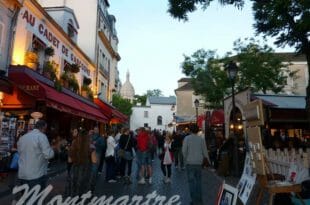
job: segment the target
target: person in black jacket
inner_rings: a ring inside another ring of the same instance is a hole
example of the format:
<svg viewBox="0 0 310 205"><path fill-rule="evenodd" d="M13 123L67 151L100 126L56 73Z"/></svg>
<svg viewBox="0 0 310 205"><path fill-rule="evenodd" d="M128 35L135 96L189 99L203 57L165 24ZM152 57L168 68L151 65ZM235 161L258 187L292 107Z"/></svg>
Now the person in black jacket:
<svg viewBox="0 0 310 205"><path fill-rule="evenodd" d="M123 177L125 185L126 184L131 184L131 177L130 179L132 169L133 151L134 145L135 147L135 142L133 138L130 134L130 132L129 128L124 128L121 136L120 137L119 144L119 148L125 151L125 155L120 158L120 171L121 177ZM127 176L126 173L126 166L127 168Z"/></svg>

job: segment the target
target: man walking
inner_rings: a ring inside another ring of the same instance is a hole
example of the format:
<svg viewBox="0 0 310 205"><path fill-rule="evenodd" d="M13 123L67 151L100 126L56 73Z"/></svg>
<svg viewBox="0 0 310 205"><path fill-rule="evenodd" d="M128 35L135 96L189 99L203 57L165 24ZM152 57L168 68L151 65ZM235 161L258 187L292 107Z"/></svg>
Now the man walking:
<svg viewBox="0 0 310 205"><path fill-rule="evenodd" d="M187 174L189 186L190 194L192 200L191 205L202 205L202 194L201 175L203 162L207 159L209 163L210 162L206 145L205 140L199 136L197 134L199 130L198 126L195 124L190 127L191 134L185 137L183 142L182 151L186 165Z"/></svg>
<svg viewBox="0 0 310 205"><path fill-rule="evenodd" d="M36 185L40 185L42 191L46 186L47 180L47 176L48 160L54 157L54 152L50 145L46 135L45 134L47 127L46 121L39 120L35 125L33 130L26 134L21 137L17 143L17 149L20 156L18 164L19 166L18 173L18 177L20 184L28 184L29 188L30 189Z"/></svg>

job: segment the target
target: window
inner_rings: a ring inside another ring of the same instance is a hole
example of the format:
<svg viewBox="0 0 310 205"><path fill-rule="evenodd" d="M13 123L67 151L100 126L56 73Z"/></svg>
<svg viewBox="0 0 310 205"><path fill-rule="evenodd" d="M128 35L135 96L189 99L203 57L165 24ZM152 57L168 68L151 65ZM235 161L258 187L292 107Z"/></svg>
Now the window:
<svg viewBox="0 0 310 205"><path fill-rule="evenodd" d="M73 23L72 19L69 19L68 28L67 26L68 31L68 35L71 39L72 38L75 36L75 31L76 31L73 25Z"/></svg>
<svg viewBox="0 0 310 205"><path fill-rule="evenodd" d="M148 111L144 111L144 118L148 118Z"/></svg>
<svg viewBox="0 0 310 205"><path fill-rule="evenodd" d="M148 123L144 123L144 127L148 127Z"/></svg>
<svg viewBox="0 0 310 205"><path fill-rule="evenodd" d="M162 125L162 116L158 116L157 119L157 125Z"/></svg>

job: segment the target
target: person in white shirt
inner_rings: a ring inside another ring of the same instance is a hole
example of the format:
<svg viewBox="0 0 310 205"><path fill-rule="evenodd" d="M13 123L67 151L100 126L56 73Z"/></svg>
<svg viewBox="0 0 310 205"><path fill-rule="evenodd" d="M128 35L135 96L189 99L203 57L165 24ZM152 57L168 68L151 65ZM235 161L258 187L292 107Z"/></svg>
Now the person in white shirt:
<svg viewBox="0 0 310 205"><path fill-rule="evenodd" d="M107 147L105 155L106 159L105 158L106 164L106 181L110 183L112 183L116 182L116 178L115 163L115 148L117 145L115 141L114 136L111 134L113 133L108 133L107 143Z"/></svg>
<svg viewBox="0 0 310 205"><path fill-rule="evenodd" d="M54 151L51 147L47 138L45 134L47 127L46 121L40 120L35 124L34 129L26 134L21 136L17 143L17 149L20 156L18 163L19 167L18 172L18 177L20 184L28 184L30 189L38 184L41 186L41 190L46 187L47 177L46 177L48 165L48 160L54 157Z"/></svg>

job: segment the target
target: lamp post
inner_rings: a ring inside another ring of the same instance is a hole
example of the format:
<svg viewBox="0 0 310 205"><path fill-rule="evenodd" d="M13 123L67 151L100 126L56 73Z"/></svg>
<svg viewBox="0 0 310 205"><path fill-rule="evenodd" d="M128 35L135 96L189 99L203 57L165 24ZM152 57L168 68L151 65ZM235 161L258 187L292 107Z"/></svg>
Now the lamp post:
<svg viewBox="0 0 310 205"><path fill-rule="evenodd" d="M227 73L229 79L231 83L232 95L232 110L231 115L233 127L232 133L234 140L234 147L233 158L234 170L234 174L235 176L239 176L239 169L238 142L238 136L237 136L235 131L236 125L236 120L235 107L236 109L235 102L235 89L234 91L235 83L235 79L237 75L238 67L235 62L231 61L229 63L225 65L225 69Z"/></svg>
<svg viewBox="0 0 310 205"><path fill-rule="evenodd" d="M196 111L196 123L198 126L198 113L199 101L197 98L194 102L195 107Z"/></svg>

